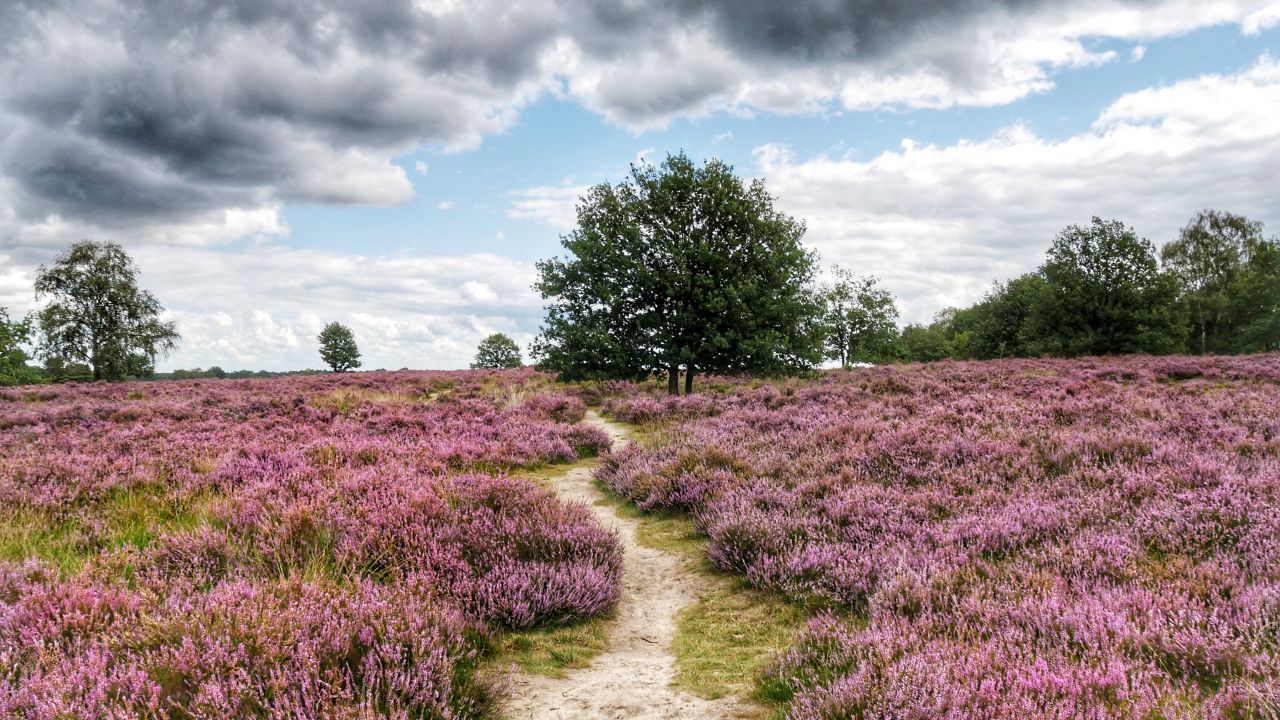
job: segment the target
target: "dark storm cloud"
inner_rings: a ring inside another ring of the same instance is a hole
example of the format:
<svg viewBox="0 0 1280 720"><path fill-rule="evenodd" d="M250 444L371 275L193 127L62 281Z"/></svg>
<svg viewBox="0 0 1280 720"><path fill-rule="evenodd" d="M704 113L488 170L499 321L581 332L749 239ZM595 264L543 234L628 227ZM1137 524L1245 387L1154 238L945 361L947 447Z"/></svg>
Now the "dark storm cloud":
<svg viewBox="0 0 1280 720"><path fill-rule="evenodd" d="M880 56L894 52L903 39L921 32L946 33L964 25L967 19L999 10L1016 12L1036 9L1046 4L1047 0L881 0L867 1L811 0L807 2L774 2L770 0L674 0L681 13L685 17L709 16L726 42L745 54L791 58L804 61L845 60Z"/></svg>
<svg viewBox="0 0 1280 720"><path fill-rule="evenodd" d="M310 0L52 0L0 3L0 173L18 187L8 201L22 217L171 219L216 208L275 201L399 202L412 190L390 157L426 142L465 146L504 128L521 106L564 79L577 99L619 122L645 126L692 110L778 68L876 62L905 51L908 39L947 34L988 13L1032 11L1044 0L815 0L503 1L449 2ZM702 45L681 55L673 43L680 34L696 33L731 61L708 62ZM961 79L979 71L939 48L929 60ZM603 78L575 84L581 69L603 68ZM556 64L567 51L576 58L575 71ZM644 65L646 53L670 64Z"/></svg>
<svg viewBox="0 0 1280 720"><path fill-rule="evenodd" d="M69 216L90 219L108 227L140 216L171 221L225 207L242 205L254 200L244 188L197 184L179 176L163 172L127 155L103 151L96 145L76 138L38 130L25 130L11 137L3 147L5 174L17 181L21 201L39 214L62 214L70 208Z"/></svg>

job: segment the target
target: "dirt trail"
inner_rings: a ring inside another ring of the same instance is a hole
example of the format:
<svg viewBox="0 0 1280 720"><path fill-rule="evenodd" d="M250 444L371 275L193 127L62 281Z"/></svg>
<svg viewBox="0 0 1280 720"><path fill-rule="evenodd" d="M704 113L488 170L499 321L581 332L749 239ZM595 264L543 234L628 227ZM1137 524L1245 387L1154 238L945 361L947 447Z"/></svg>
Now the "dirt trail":
<svg viewBox="0 0 1280 720"><path fill-rule="evenodd" d="M554 488L563 498L585 502L605 527L616 528L624 550L622 593L615 619L609 623L610 647L594 659L588 668L572 671L563 679L524 675L516 677L506 715L512 720L623 718L644 720L673 719L701 720L736 716L741 706L729 699L709 701L670 688L674 673L674 659L669 649L676 631L675 613L696 601L707 583L683 567L681 557L639 545L636 541L637 520L617 517L611 505L596 505L605 496L594 484L590 468L576 468L554 481ZM609 432L616 447L626 443L622 429L591 412L585 421Z"/></svg>

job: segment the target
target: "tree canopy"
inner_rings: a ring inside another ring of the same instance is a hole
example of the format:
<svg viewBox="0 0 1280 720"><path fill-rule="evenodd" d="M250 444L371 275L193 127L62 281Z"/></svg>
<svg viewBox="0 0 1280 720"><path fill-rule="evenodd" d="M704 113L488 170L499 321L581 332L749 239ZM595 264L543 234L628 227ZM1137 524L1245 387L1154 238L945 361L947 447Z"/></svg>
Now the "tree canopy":
<svg viewBox="0 0 1280 720"><path fill-rule="evenodd" d="M1199 212L1161 252L1157 263L1153 246L1117 221L1094 219L1090 227L1069 226L1058 236L1039 270L997 285L973 306L943 312L931 326L905 329L899 340L899 356L913 360L934 360L944 348L950 357L980 359L1019 356L1182 352L1211 353L1246 353L1280 350L1280 241L1264 238L1262 224L1231 213L1209 210Z"/></svg>
<svg viewBox="0 0 1280 720"><path fill-rule="evenodd" d="M521 367L523 363L519 347L514 340L502 333L496 333L488 336L479 343L475 358L469 367L473 369L504 369Z"/></svg>
<svg viewBox="0 0 1280 720"><path fill-rule="evenodd" d="M809 368L822 353L811 284L815 259L800 243L805 225L776 210L762 181L744 184L725 163L712 159L700 166L683 154L668 156L660 166L634 164L626 182L596 185L579 202L576 228L561 238L569 256L541 261L536 289L549 303L542 333L533 350L540 365L570 379L643 377L653 373L666 373L670 393L678 395L680 371L685 370L685 392L691 392L696 372L779 374Z"/></svg>
<svg viewBox="0 0 1280 720"><path fill-rule="evenodd" d="M360 353L353 332L346 326L338 322L334 321L327 324L318 335L319 351L322 359L333 371L339 373L360 367Z"/></svg>
<svg viewBox="0 0 1280 720"><path fill-rule="evenodd" d="M833 280L822 287L819 296L822 308L822 327L825 339L825 355L827 359L839 361L844 369L856 362L879 363L894 358L894 342L898 335L897 325L898 311L893 294L879 286L876 277L859 277L846 268L837 266L832 269Z"/></svg>
<svg viewBox="0 0 1280 720"><path fill-rule="evenodd" d="M137 286L138 270L122 247L114 242L80 241L56 258L52 265L39 267L34 287L37 300L47 299L48 303L36 313L40 334L39 354L56 366L84 364L91 368L93 380L118 380L151 375L156 357L174 350L180 337L173 322L161 321L162 308L155 296Z"/></svg>
<svg viewBox="0 0 1280 720"><path fill-rule="evenodd" d="M1185 319L1176 301L1179 289L1176 277L1159 269L1154 246L1121 222L1094 217L1090 226L1070 225L1055 238L1039 271L1044 281L1042 296L1032 303L1023 334L1028 352L1064 356L1178 352L1183 346Z"/></svg>
<svg viewBox="0 0 1280 720"><path fill-rule="evenodd" d="M998 282L979 302L968 308L954 311L948 316L949 329L955 356L968 359L990 359L1029 355L1027 322L1035 305L1050 298L1043 275L1037 272L1028 273L1003 283Z"/></svg>
<svg viewBox="0 0 1280 720"><path fill-rule="evenodd" d="M1205 210L1196 215L1181 231L1179 237L1162 248L1162 259L1166 268L1178 278L1183 290L1182 299L1190 319L1191 334L1187 344L1197 352L1236 352L1249 349L1268 349L1266 341L1254 342L1250 327L1257 319L1257 309L1266 305L1277 306L1273 298L1269 304L1266 300L1267 256L1275 251L1275 245L1262 237L1262 224L1228 212Z"/></svg>
<svg viewBox="0 0 1280 720"><path fill-rule="evenodd" d="M1233 342L1226 343L1222 351L1237 353L1262 352L1280 350L1280 241L1274 238L1265 240L1259 236L1247 240L1244 247L1245 261L1241 272L1228 289L1228 312L1236 329Z"/></svg>
<svg viewBox="0 0 1280 720"><path fill-rule="evenodd" d="M30 338L30 323L26 320L15 320L11 319L6 308L0 308L0 386L18 385L40 381L40 372L26 364L29 358L23 346Z"/></svg>

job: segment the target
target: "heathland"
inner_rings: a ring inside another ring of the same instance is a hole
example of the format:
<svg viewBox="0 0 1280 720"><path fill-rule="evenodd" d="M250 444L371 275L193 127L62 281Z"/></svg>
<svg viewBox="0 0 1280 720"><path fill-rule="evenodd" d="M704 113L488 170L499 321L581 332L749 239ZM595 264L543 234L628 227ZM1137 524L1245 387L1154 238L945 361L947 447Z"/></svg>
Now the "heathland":
<svg viewBox="0 0 1280 720"><path fill-rule="evenodd" d="M656 386L624 382L563 384L533 370L373 373L285 378L49 386L0 390L0 716L22 718L246 717L415 718L525 717L525 678L543 673L570 689L619 648L669 659L672 698L728 697L715 711L793 718L1264 718L1280 703L1280 355L952 362L867 368L772 381L709 377L702 395L664 396ZM683 610L668 606L669 639L620 637L629 605L679 594L694 587ZM645 589L624 573L641 549L677 572ZM599 422L583 422L590 405L634 440L617 450ZM628 523L622 535L603 521L615 513ZM605 508L582 502L609 495Z"/></svg>

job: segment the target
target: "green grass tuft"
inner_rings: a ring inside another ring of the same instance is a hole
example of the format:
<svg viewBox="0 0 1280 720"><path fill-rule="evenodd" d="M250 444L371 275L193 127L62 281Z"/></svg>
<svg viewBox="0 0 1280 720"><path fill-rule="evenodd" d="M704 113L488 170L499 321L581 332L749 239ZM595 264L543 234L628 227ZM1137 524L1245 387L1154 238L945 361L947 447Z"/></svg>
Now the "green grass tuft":
<svg viewBox="0 0 1280 720"><path fill-rule="evenodd" d="M130 547L143 550L165 534L193 529L210 521L210 509L216 498L212 494L185 499L165 495L164 489L142 486L115 491L73 516L53 516L32 507L16 507L0 510L0 560L13 561L40 559L54 563L64 575L77 573L93 558L102 552ZM79 518L91 518L94 522L80 522Z"/></svg>
<svg viewBox="0 0 1280 720"><path fill-rule="evenodd" d="M757 691L757 684L762 670L778 652L790 646L794 633L803 626L807 614L804 609L775 596L748 588L740 581L721 579L716 588L703 596L698 603L683 610L678 618L678 630L672 646L676 661L676 685L702 697L714 699L730 695L770 702L771 698Z"/></svg>
<svg viewBox="0 0 1280 720"><path fill-rule="evenodd" d="M495 664L500 665L516 664L523 672L558 678L564 677L567 669L586 668L592 659L608 647L607 621L603 619L594 619L572 625L515 631L500 637L496 642Z"/></svg>

